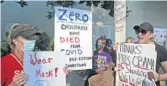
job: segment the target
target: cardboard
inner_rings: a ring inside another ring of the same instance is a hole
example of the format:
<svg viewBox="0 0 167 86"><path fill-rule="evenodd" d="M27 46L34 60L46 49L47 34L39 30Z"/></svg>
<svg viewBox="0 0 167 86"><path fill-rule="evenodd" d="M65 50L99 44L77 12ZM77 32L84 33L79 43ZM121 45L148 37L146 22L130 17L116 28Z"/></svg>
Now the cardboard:
<svg viewBox="0 0 167 86"><path fill-rule="evenodd" d="M106 72L105 70L103 74L98 74L93 76L88 79L89 83L89 86L114 86L114 80L113 71L111 70L106 70Z"/></svg>

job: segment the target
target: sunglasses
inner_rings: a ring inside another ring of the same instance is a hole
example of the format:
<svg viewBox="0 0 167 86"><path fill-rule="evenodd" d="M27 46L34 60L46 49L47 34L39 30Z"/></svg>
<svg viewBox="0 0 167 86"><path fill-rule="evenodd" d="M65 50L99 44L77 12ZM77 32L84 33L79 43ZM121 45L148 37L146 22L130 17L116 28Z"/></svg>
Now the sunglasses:
<svg viewBox="0 0 167 86"><path fill-rule="evenodd" d="M148 32L147 31L142 29L137 29L139 30L135 30L135 34L136 32L137 36L140 32L143 36L144 35Z"/></svg>

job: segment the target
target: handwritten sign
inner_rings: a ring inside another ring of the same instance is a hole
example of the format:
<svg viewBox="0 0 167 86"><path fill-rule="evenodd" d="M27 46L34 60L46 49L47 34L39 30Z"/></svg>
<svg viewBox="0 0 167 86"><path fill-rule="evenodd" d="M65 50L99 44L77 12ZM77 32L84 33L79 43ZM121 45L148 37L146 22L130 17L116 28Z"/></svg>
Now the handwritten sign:
<svg viewBox="0 0 167 86"><path fill-rule="evenodd" d="M151 70L154 71L155 71L156 65L156 57L157 55L155 50L155 46L151 44L127 44L121 43L123 44L119 44L117 55L117 61L116 65L118 69L116 75L116 86L142 86L144 79L147 79L147 72Z"/></svg>
<svg viewBox="0 0 167 86"><path fill-rule="evenodd" d="M56 51L62 51L60 52L66 55L67 64L69 68L69 69L78 70L87 69L91 69L92 67L92 13L89 11L82 10L69 8L57 7L56 6L55 13L55 37L54 44L55 42L54 49Z"/></svg>
<svg viewBox="0 0 167 86"><path fill-rule="evenodd" d="M115 27L115 40L117 43L120 42L125 42L126 34L126 1L124 0L117 0L119 1L114 1L114 13Z"/></svg>
<svg viewBox="0 0 167 86"><path fill-rule="evenodd" d="M53 86L57 85L62 86L66 86L66 76L63 71L63 69L65 66L65 61L64 63L65 58L61 55L57 53L59 52L25 52L24 55L24 71L26 75L27 73L27 78L28 80L24 86Z"/></svg>

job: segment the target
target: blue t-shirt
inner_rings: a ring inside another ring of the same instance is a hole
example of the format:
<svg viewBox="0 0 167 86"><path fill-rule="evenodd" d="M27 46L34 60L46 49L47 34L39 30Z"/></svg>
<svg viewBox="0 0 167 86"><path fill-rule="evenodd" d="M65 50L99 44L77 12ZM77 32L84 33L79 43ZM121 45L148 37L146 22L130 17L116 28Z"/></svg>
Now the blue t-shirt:
<svg viewBox="0 0 167 86"><path fill-rule="evenodd" d="M106 69L108 64L111 62L112 62L112 58L110 54L109 53L104 51L104 52L99 53L95 53L93 57L93 70L95 70L99 68L102 68L104 71Z"/></svg>

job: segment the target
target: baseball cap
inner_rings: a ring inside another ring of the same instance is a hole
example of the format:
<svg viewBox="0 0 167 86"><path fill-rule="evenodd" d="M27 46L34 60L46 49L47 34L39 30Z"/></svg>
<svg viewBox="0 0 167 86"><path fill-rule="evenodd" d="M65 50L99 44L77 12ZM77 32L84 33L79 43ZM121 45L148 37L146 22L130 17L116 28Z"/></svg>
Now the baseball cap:
<svg viewBox="0 0 167 86"><path fill-rule="evenodd" d="M134 30L138 30L141 29L147 31L149 31L153 33L154 32L154 28L153 27L150 23L146 22L143 23L139 26L137 25L133 27Z"/></svg>
<svg viewBox="0 0 167 86"><path fill-rule="evenodd" d="M11 39L16 37L19 36L20 36L27 39L31 38L31 36L36 35L41 35L41 34L40 30L27 24L14 24L11 28L11 33L10 37Z"/></svg>

